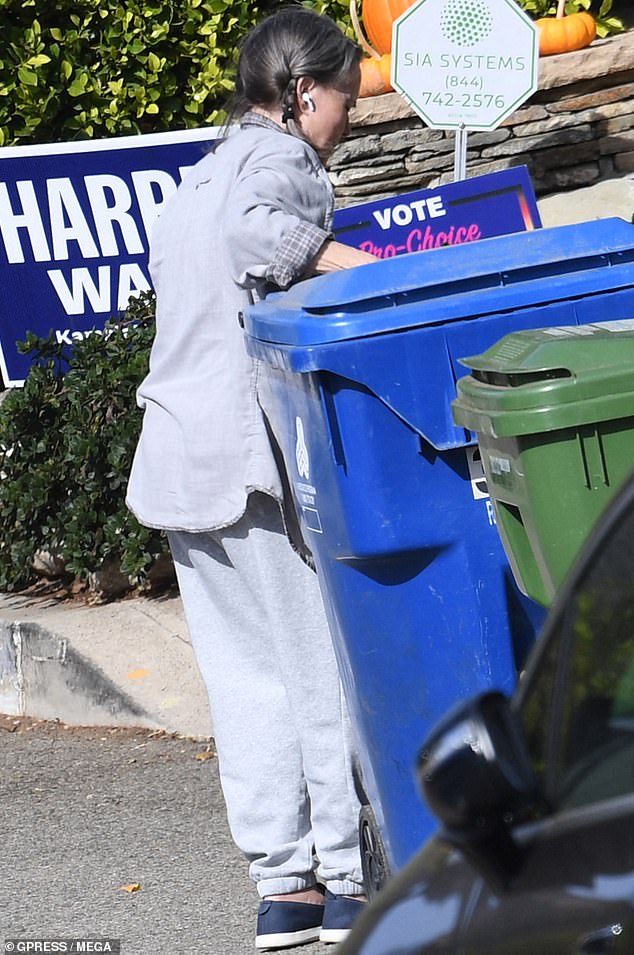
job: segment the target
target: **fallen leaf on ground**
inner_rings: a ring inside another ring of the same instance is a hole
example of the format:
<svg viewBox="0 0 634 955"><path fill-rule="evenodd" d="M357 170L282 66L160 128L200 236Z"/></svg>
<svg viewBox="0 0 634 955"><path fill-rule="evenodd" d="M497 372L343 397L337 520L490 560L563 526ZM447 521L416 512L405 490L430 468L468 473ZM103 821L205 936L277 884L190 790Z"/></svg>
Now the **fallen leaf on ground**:
<svg viewBox="0 0 634 955"><path fill-rule="evenodd" d="M130 680L136 680L143 679L148 676L149 672L148 668L138 668L128 672L126 677Z"/></svg>
<svg viewBox="0 0 634 955"><path fill-rule="evenodd" d="M125 885L121 886L121 889L129 893L132 893L141 890L141 884L137 882L134 883L132 883Z"/></svg>

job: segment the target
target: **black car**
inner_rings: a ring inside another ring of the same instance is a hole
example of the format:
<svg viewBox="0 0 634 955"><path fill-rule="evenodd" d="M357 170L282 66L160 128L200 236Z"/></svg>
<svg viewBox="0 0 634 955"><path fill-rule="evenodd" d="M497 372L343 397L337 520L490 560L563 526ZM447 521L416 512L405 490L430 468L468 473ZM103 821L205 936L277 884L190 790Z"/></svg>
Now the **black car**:
<svg viewBox="0 0 634 955"><path fill-rule="evenodd" d="M418 769L423 793L441 824L438 832L406 867L381 889L338 952L342 955L632 955L634 951L634 482L631 478L597 525L554 605L512 700L490 692L458 706L436 727L422 747Z"/></svg>

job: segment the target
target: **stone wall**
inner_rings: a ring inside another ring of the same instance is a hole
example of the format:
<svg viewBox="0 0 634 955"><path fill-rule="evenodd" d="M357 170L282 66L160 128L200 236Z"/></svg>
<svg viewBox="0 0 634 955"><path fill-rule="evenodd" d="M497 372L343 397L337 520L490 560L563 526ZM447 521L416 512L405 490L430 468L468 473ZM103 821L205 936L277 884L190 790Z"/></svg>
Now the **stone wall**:
<svg viewBox="0 0 634 955"><path fill-rule="evenodd" d="M623 34L597 41L584 50L539 59L539 90L498 128L489 132L469 132L467 138L467 177L525 164L529 168L536 194L542 197L634 173L634 29ZM344 206L454 181L454 132L429 129L395 92L361 100L352 114L352 134L334 153L330 163L330 174L336 189L338 205Z"/></svg>

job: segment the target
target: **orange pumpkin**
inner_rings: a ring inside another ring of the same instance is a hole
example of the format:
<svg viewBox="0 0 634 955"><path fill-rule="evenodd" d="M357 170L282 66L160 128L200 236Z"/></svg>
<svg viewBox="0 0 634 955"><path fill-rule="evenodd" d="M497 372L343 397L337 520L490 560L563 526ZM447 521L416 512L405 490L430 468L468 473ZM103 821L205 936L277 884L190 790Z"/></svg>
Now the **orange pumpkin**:
<svg viewBox="0 0 634 955"><path fill-rule="evenodd" d="M582 12L564 15L565 0L559 0L556 17L547 17L536 20L539 31L539 46L540 54L544 56L577 50L587 46L596 38L596 24L594 18L588 13Z"/></svg>
<svg viewBox="0 0 634 955"><path fill-rule="evenodd" d="M392 26L394 21L411 6L414 0L362 0L362 17L364 26L369 39L374 48L383 55L391 52L392 40Z"/></svg>
<svg viewBox="0 0 634 955"><path fill-rule="evenodd" d="M360 97L364 97L380 95L393 89L391 85L391 57L389 53L379 57L364 57L361 63L361 84L359 94Z"/></svg>

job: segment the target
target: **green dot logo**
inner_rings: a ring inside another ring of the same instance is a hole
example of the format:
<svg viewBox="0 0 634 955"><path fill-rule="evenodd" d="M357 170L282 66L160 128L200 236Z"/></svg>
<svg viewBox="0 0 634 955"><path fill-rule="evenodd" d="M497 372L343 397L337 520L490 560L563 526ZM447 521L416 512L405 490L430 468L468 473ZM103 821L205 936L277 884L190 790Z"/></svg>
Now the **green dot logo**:
<svg viewBox="0 0 634 955"><path fill-rule="evenodd" d="M459 46L466 47L472 46L484 40L490 34L493 24L493 19L488 5L482 0L448 0L440 14L440 28L445 38Z"/></svg>

